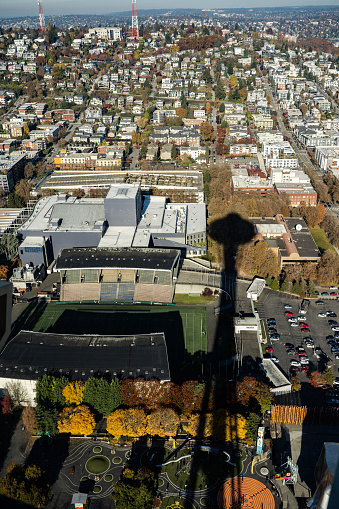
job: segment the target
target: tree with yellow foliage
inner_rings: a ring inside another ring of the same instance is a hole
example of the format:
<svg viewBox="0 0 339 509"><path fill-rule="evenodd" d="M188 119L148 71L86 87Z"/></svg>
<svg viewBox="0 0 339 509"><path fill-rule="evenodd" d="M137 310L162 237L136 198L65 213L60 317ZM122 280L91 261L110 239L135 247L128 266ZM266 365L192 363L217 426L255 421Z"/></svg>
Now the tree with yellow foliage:
<svg viewBox="0 0 339 509"><path fill-rule="evenodd" d="M240 440L244 439L246 434L246 420L241 414L232 414L222 408L212 413L202 414L195 414L191 416L188 427L188 431L193 437L204 438L212 436L217 439L225 442L239 439Z"/></svg>
<svg viewBox="0 0 339 509"><path fill-rule="evenodd" d="M112 435L117 438L123 436L136 437L140 437L146 435L146 415L144 411L140 408L137 407L124 410L120 409L113 412L110 415L107 419L107 431Z"/></svg>
<svg viewBox="0 0 339 509"><path fill-rule="evenodd" d="M203 415L201 414L194 414L190 417L188 427L188 431L193 437L202 438L206 438L211 436L213 431L213 418L212 413L208 413Z"/></svg>
<svg viewBox="0 0 339 509"><path fill-rule="evenodd" d="M70 405L79 405L82 403L83 399L83 395L85 387L85 383L82 381L75 381L73 382L69 382L65 387L62 392L62 393L65 398L67 404Z"/></svg>
<svg viewBox="0 0 339 509"><path fill-rule="evenodd" d="M73 435L90 435L93 431L95 427L95 420L93 415L89 407L85 405L80 405L76 407L67 407L61 412L59 416L58 427L60 433L69 433Z"/></svg>
<svg viewBox="0 0 339 509"><path fill-rule="evenodd" d="M240 414L233 414L224 409L219 409L213 413L213 436L217 439L225 442L235 440L241 440L245 438L246 434L246 419Z"/></svg>
<svg viewBox="0 0 339 509"><path fill-rule="evenodd" d="M233 90L237 87L238 83L238 79L237 78L234 74L230 76L229 81L229 85L232 90Z"/></svg>
<svg viewBox="0 0 339 509"><path fill-rule="evenodd" d="M180 420L178 415L175 411L170 408L159 408L147 416L147 426L146 430L148 435L154 436L156 435L162 437L171 436L176 435Z"/></svg>

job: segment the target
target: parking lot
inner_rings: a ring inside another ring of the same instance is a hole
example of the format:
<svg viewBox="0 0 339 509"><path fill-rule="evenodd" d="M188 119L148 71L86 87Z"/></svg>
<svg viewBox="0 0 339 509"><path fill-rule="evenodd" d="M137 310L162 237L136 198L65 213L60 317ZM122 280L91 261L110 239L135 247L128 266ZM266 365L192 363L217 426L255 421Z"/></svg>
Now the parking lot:
<svg viewBox="0 0 339 509"><path fill-rule="evenodd" d="M257 303L257 307L260 317L264 322L267 337L265 347L271 345L274 351L270 355L277 357L279 361L279 365L289 378L291 375L291 360L299 361L299 354L291 355L287 355L286 343L291 343L296 347L301 346L305 348L306 353L309 358L309 365L310 371L317 370L321 361L315 356L315 348L319 346L327 357L327 365L333 365L335 375L338 376L339 359L335 359L335 354L331 353L331 346L327 344L326 336L335 334L328 322L330 320L338 320L339 324L339 318L334 317L318 317L319 313L325 313L332 311L339 317L339 301L334 298L323 297L321 296L317 299L310 299L310 305L304 320L307 324L310 332L302 332L300 325L301 320L297 321L297 326L291 326L291 322L288 321L289 316L285 316L285 311L291 311L294 318L300 317L299 308L303 299L265 289ZM269 337L267 319L275 317L277 333L281 336L278 341L271 341ZM305 337L311 337L314 343L314 347L306 347L304 340ZM297 373L302 382L307 382L307 375L303 373ZM316 304L316 300L321 300L324 304L322 305ZM284 305L291 305L291 309L285 309Z"/></svg>

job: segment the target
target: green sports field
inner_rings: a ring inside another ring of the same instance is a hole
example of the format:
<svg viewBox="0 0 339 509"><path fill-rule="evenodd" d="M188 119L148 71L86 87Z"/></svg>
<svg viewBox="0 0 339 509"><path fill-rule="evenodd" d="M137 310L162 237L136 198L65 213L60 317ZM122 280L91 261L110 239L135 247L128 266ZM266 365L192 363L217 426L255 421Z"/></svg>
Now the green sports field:
<svg viewBox="0 0 339 509"><path fill-rule="evenodd" d="M70 304L44 303L40 302L27 306L17 321L16 332L20 329L32 330L38 332L47 332L77 334L126 335L161 332L165 333L171 369L187 367L201 363L202 356L207 352L206 307L164 306L93 304Z"/></svg>

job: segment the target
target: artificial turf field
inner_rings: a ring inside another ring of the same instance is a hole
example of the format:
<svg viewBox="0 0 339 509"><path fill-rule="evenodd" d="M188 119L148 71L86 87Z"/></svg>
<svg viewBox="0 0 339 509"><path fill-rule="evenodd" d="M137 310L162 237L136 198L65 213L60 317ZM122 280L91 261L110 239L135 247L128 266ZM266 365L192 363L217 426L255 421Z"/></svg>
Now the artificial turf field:
<svg viewBox="0 0 339 509"><path fill-rule="evenodd" d="M164 332L167 345L170 364L177 366L194 363L201 357L201 353L207 353L206 307L165 306L92 304L61 304L40 302L36 304L27 306L19 317L17 325L20 329L31 330L38 332L47 332L75 334L124 335L147 333Z"/></svg>

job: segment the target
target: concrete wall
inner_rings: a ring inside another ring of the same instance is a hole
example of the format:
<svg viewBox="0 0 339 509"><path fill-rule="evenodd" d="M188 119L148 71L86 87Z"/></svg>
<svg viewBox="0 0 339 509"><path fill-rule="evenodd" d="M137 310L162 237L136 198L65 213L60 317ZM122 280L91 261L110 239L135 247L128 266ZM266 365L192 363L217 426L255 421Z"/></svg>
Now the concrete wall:
<svg viewBox="0 0 339 509"><path fill-rule="evenodd" d="M60 250L65 248L88 247L97 247L102 236L102 230L97 231L77 232L63 232L59 231L53 232L51 234L54 260L58 257Z"/></svg>
<svg viewBox="0 0 339 509"><path fill-rule="evenodd" d="M213 292L215 288L211 286L205 285L189 284L177 283L175 288L175 293L181 294L200 295L203 291L206 286L208 286Z"/></svg>

